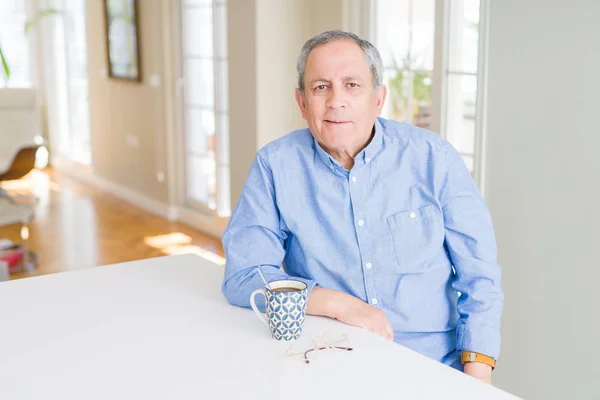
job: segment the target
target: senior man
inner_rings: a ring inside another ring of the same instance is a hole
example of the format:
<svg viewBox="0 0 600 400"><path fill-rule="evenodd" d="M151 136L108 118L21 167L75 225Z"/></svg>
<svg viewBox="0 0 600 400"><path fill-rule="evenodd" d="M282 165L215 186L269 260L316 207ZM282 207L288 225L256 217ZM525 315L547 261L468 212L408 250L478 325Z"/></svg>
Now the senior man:
<svg viewBox="0 0 600 400"><path fill-rule="evenodd" d="M500 349L499 329L503 303L495 239L490 214L461 157L452 146L438 135L411 125L379 118L386 96L386 88L382 83L383 67L379 52L371 43L345 31L326 31L307 41L303 47L297 63L298 81L296 100L309 128L295 131L268 144L258 152L239 200L223 237L227 261L222 291L230 303L242 307L250 307L250 293L264 285L256 269L259 264L268 280L295 279L305 282L310 289L307 313L335 318L342 322L367 329L488 383Z"/></svg>

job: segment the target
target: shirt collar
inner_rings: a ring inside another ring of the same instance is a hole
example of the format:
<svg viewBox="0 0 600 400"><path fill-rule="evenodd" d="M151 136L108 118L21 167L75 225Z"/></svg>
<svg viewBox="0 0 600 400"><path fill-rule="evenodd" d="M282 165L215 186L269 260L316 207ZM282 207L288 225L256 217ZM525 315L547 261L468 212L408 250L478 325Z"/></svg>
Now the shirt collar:
<svg viewBox="0 0 600 400"><path fill-rule="evenodd" d="M383 146L383 127L378 117L374 123L375 133L370 143L360 152L359 152L355 158L355 163L358 162L368 163L375 158ZM343 166L328 153L324 150L320 144L313 138L316 152L324 164L329 167L333 167L337 166L343 169Z"/></svg>
<svg viewBox="0 0 600 400"><path fill-rule="evenodd" d="M368 163L376 157L381 150L383 146L383 127L378 117L375 122L375 133L371 141L357 156L354 161L361 159L365 162Z"/></svg>

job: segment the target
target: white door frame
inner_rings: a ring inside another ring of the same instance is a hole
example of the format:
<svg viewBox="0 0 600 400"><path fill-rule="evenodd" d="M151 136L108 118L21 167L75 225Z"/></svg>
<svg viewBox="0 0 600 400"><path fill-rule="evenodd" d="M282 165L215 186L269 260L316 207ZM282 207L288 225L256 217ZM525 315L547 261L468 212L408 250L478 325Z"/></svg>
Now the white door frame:
<svg viewBox="0 0 600 400"><path fill-rule="evenodd" d="M163 34L165 38L165 67L165 81L167 97L167 128L166 137L168 186L169 202L174 210L174 218L178 219L213 236L220 237L226 228L229 219L219 217L215 211L203 204L186 200L185 146L184 101L183 91L185 83L183 71L182 32L182 0L173 0L166 2L162 2L163 14ZM219 191L217 178L217 197Z"/></svg>

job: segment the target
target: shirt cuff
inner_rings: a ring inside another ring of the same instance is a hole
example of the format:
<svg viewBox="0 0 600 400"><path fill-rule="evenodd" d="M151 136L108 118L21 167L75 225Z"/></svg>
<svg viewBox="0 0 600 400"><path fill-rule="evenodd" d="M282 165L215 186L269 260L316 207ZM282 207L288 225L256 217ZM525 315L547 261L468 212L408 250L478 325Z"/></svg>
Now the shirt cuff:
<svg viewBox="0 0 600 400"><path fill-rule="evenodd" d="M291 280L296 280L304 282L307 286L307 299L309 298L311 293L313 289L316 285L316 282L312 280L302 278L294 277L290 277Z"/></svg>
<svg viewBox="0 0 600 400"><path fill-rule="evenodd" d="M500 348L500 332L499 328L493 327L485 325L462 324L457 327L457 350L461 351L465 350L475 352L486 355L496 360L498 359Z"/></svg>

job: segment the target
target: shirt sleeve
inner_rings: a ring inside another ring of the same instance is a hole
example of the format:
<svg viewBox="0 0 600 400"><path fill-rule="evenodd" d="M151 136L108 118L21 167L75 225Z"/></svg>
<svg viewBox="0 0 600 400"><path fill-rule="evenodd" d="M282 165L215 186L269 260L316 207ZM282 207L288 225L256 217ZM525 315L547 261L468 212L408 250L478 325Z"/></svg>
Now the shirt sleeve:
<svg viewBox="0 0 600 400"><path fill-rule="evenodd" d="M250 296L254 290L265 286L256 269L259 264L268 282L287 278L302 281L308 285L309 294L315 285L314 281L289 275L280 268L286 253L284 243L288 235L287 228L280 218L280 214L276 204L276 195L272 172L267 162L259 153L253 163L248 177L237 205L231 217L222 239L226 257L225 274L222 289L224 295L231 304L242 307L250 308ZM264 301L257 300L257 306L264 312L265 308Z"/></svg>
<svg viewBox="0 0 600 400"><path fill-rule="evenodd" d="M503 306L504 296L501 287L501 270L497 260L497 249L491 216L477 187L460 155L451 145L446 144L446 169L443 183L441 187L441 198L445 229L445 244L455 270L453 288L460 293L458 304L459 320L457 330L457 351L466 350L481 353L497 359L500 351L500 323Z"/></svg>

